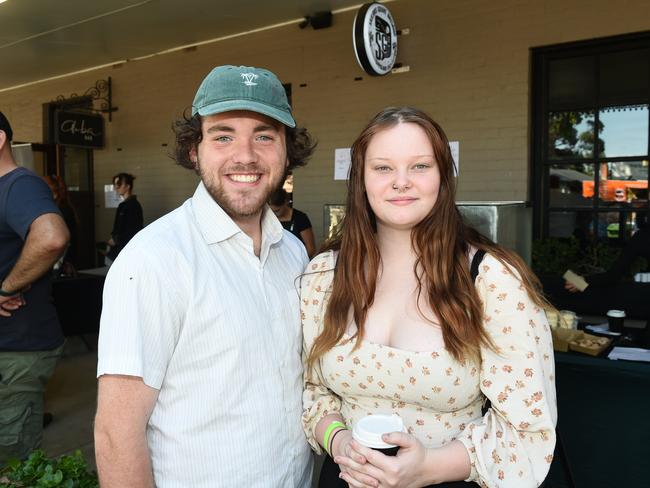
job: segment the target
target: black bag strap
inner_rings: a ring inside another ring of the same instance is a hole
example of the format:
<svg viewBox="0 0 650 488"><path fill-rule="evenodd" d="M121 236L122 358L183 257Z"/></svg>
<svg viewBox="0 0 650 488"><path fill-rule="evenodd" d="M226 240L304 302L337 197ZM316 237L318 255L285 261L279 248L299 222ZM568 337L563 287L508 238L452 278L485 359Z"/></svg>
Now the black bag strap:
<svg viewBox="0 0 650 488"><path fill-rule="evenodd" d="M474 255L471 263L470 270L471 277L473 282L475 281L478 275L480 263L481 263L486 253L484 250L478 249ZM485 415L491 406L491 402L486 396L482 408L482 415Z"/></svg>
<svg viewBox="0 0 650 488"><path fill-rule="evenodd" d="M470 270L472 281L475 281L478 275L479 270L479 266L483 259L486 253L485 250L479 249L474 255L472 260Z"/></svg>

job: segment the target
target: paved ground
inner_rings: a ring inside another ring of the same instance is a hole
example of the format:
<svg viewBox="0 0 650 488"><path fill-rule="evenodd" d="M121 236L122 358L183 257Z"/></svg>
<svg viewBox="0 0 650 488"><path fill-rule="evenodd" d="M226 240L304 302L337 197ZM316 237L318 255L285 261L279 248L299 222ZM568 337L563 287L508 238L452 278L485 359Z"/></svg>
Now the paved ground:
<svg viewBox="0 0 650 488"><path fill-rule="evenodd" d="M81 450L90 466L95 467L92 424L95 411L97 390L95 374L97 358L96 350L96 337L87 336L88 341L93 349L91 352L79 337L68 338L63 354L47 387L45 403L45 409L53 414L55 420L44 430L42 447L49 457L54 457L73 453L77 448Z"/></svg>

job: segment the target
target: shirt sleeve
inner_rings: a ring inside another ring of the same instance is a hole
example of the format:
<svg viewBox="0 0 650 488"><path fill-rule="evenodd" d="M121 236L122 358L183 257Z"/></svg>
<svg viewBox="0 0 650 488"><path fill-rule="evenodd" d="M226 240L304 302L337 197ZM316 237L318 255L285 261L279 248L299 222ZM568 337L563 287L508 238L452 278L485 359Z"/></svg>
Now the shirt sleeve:
<svg viewBox="0 0 650 488"><path fill-rule="evenodd" d="M178 258L161 248L165 244L151 239L141 239L124 249L110 269L104 287L98 351L97 377L106 374L119 374L141 377L148 386L160 389L168 366L182 330L185 311L183 304L189 301L183 294L190 289L189 281L179 272L170 273L166 263L178 262Z"/></svg>
<svg viewBox="0 0 650 488"><path fill-rule="evenodd" d="M320 361L316 362L313 368L309 369L307 365L307 357L317 337L322 331L322 322L326 308L326 297L331 291L334 263L333 254L329 252L317 256L309 263L302 278L301 287L301 316L303 331L303 346L304 382L302 423L308 442L317 454L321 454L323 451L315 436L315 427L322 418L330 414L340 412L341 406L341 399L329 389L323 378Z"/></svg>
<svg viewBox="0 0 650 488"><path fill-rule="evenodd" d="M480 388L492 405L482 418L468 424L458 438L468 450L472 468L469 479L489 488L522 488L539 486L546 477L553 457L557 416L552 340L545 312L533 303L514 270L508 269L496 259L487 255L480 267L476 285L484 307L484 327L497 349L481 348Z"/></svg>
<svg viewBox="0 0 650 488"><path fill-rule="evenodd" d="M30 227L34 220L40 216L49 213L61 214L53 199L52 192L44 181L36 175L30 174L26 174L16 178L8 192L6 210L6 221L8 226L24 240L25 240L29 231Z"/></svg>

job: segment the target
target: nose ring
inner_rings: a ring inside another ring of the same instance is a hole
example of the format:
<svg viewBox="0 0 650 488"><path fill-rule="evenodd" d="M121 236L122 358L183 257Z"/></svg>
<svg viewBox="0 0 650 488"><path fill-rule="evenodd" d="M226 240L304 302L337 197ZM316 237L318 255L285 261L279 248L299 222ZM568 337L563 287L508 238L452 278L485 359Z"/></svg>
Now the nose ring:
<svg viewBox="0 0 650 488"><path fill-rule="evenodd" d="M393 184L392 187L395 191L396 189L398 193L404 193L409 187L409 185L407 184L402 186L396 185L398 184Z"/></svg>

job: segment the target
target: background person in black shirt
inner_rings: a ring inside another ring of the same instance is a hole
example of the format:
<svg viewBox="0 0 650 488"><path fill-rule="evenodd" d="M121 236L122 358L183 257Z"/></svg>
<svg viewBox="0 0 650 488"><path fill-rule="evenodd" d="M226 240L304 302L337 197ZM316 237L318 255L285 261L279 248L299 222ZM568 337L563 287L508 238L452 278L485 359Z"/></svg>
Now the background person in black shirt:
<svg viewBox="0 0 650 488"><path fill-rule="evenodd" d="M639 257L650 261L650 228L646 226L640 229L628 242L615 262L606 272L583 277L589 286L582 292L569 283L564 281L564 287L560 289L549 288L549 294L554 295L551 299L552 303L559 308L567 309L590 315L603 315L610 309L619 309L625 311L627 317L649 321L643 336L642 344L646 347L650 347L650 283L634 282L623 279L629 275L633 264Z"/></svg>
<svg viewBox="0 0 650 488"><path fill-rule="evenodd" d="M143 213L142 208L136 197L133 193L133 184L135 177L128 173L119 173L113 177L113 184L115 191L124 199L117 208L113 229L111 233L111 237L107 244L110 246L107 256L110 260L115 260L119 253L134 236L139 231L143 228Z"/></svg>
<svg viewBox="0 0 650 488"><path fill-rule="evenodd" d="M315 239L311 223L307 215L299 210L293 208L288 205L289 200L287 192L284 189L280 188L270 196L269 205L285 229L289 231L301 240L305 246L307 253L310 258L314 255L316 248L315 243Z"/></svg>
<svg viewBox="0 0 650 488"><path fill-rule="evenodd" d="M636 260L640 257L650 261L650 227L647 226L637 231L623 249L619 257L610 268L610 269L604 272L584 277L590 287L604 287L617 285L629 270ZM565 288L572 292L580 291L570 283L566 281Z"/></svg>

